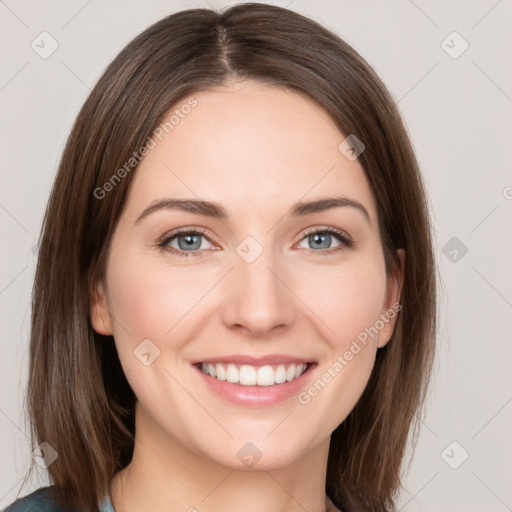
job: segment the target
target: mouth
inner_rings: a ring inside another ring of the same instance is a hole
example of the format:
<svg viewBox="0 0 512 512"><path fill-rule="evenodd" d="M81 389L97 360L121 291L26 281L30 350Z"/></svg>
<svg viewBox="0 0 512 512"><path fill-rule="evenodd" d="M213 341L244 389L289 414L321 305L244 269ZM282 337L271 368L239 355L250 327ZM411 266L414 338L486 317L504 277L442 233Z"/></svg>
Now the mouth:
<svg viewBox="0 0 512 512"><path fill-rule="evenodd" d="M283 384L297 379L304 374L313 363L303 363L297 364L293 363L274 365L255 366L246 364L222 363L203 363L196 364L204 374L221 381L225 381L231 384L237 384L241 386L271 386Z"/></svg>
<svg viewBox="0 0 512 512"><path fill-rule="evenodd" d="M268 357L264 359L232 356L227 360L210 360L192 363L193 368L209 390L222 399L240 406L272 406L293 398L313 379L316 362L286 357Z"/></svg>

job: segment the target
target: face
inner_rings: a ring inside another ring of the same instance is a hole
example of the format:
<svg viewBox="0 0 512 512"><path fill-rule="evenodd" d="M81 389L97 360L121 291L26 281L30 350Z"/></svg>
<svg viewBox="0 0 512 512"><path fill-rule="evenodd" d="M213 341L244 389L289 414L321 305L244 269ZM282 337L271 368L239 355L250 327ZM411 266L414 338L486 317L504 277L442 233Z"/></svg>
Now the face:
<svg viewBox="0 0 512 512"><path fill-rule="evenodd" d="M258 469L283 467L329 441L330 434L352 410L368 382L378 348L388 343L396 320L402 271L387 277L379 232L376 204L359 161L349 159L338 148L345 137L316 103L295 92L250 82L243 82L194 94L197 105L161 136L136 169L124 209L111 242L104 282L97 283L91 308L93 326L100 334L113 334L123 369L138 401L138 417L144 427L137 436L154 435L223 466L243 468L251 455L259 457ZM329 198L342 201L320 202Z"/></svg>

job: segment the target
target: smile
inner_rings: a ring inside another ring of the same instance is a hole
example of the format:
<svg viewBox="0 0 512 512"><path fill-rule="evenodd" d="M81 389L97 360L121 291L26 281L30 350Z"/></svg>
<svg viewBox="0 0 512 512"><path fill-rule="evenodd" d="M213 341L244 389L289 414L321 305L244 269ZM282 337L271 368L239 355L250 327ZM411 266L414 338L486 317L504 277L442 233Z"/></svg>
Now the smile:
<svg viewBox="0 0 512 512"><path fill-rule="evenodd" d="M200 379L215 396L239 406L249 406L263 407L272 406L293 399L314 377L316 373L317 362L309 358L303 358L288 354L269 354L265 355L247 354L225 354L209 358L192 361L192 366Z"/></svg>

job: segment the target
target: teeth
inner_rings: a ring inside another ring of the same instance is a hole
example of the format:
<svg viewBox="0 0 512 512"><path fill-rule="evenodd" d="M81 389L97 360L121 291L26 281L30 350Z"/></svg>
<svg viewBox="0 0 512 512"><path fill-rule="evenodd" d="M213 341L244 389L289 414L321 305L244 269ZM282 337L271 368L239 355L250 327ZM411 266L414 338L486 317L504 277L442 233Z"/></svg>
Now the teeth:
<svg viewBox="0 0 512 512"><path fill-rule="evenodd" d="M282 364L275 367L268 365L260 367L255 367L248 365L242 365L239 367L233 364L210 364L202 363L202 372L219 380L244 386L252 386L256 385L263 386L269 386L292 381L302 375L307 370L307 364L291 364L286 366Z"/></svg>
<svg viewBox="0 0 512 512"><path fill-rule="evenodd" d="M216 378L223 381L226 380L226 374L225 370L223 366L219 364L217 364L215 368L216 368Z"/></svg>

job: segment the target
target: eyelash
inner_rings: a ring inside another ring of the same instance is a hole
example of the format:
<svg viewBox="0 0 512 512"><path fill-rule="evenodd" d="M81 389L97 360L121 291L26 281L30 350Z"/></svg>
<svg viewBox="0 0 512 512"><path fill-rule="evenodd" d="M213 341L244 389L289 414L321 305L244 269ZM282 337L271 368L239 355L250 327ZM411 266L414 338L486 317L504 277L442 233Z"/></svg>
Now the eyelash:
<svg viewBox="0 0 512 512"><path fill-rule="evenodd" d="M302 237L297 243L301 242L305 238L314 234L325 233L335 236L341 244L337 247L329 249L323 250L306 249L306 253L310 255L328 255L354 246L355 242L342 231L331 227L319 227L307 230L303 233ZM182 234L202 235L211 242L212 242L206 231L200 228L183 228L164 236L156 245L162 250L182 257L187 257L191 254L201 257L204 256L204 250L186 251L173 248L168 245L173 239Z"/></svg>
<svg viewBox="0 0 512 512"><path fill-rule="evenodd" d="M308 236L320 233L327 233L336 237L341 244L337 247L330 249L316 251L313 249L306 249L306 253L312 256L317 254L324 255L328 255L354 246L355 242L344 234L341 230L329 227L324 228L320 227L305 231L298 243ZM189 253L200 257L204 256L204 251L200 250L192 251L185 251L171 247L167 244L179 235L185 234L188 235L202 235L211 242L207 232L200 228L183 228L163 237L156 245L162 250L180 256L188 257Z"/></svg>

